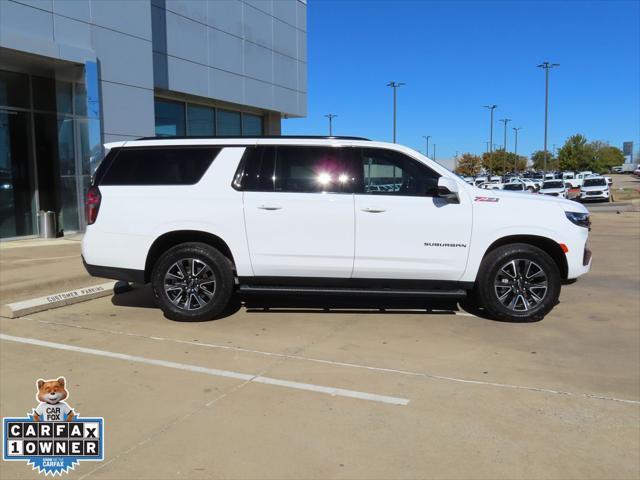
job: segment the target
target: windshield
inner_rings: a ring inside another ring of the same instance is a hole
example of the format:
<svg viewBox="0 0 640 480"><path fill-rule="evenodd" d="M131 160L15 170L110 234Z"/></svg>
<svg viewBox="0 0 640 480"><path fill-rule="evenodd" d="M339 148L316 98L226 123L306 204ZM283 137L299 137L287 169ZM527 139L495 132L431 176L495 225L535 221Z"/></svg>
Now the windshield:
<svg viewBox="0 0 640 480"><path fill-rule="evenodd" d="M519 191L523 190L523 185L519 183L511 183L509 184L505 184L503 189L506 190L512 190Z"/></svg>
<svg viewBox="0 0 640 480"><path fill-rule="evenodd" d="M561 181L545 181L542 188L546 189L547 188L563 188L564 186L563 182Z"/></svg>
<svg viewBox="0 0 640 480"><path fill-rule="evenodd" d="M606 185L606 182L604 178L596 178L592 179L585 179L583 185L584 186L586 187L591 186L602 186Z"/></svg>

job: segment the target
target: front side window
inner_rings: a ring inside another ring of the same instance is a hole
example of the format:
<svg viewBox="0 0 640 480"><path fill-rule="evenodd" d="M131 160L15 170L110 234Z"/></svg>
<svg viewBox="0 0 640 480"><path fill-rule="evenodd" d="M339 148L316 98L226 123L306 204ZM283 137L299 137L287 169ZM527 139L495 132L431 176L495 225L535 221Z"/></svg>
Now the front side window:
<svg viewBox="0 0 640 480"><path fill-rule="evenodd" d="M436 196L439 175L425 165L398 152L380 149L362 149L360 157L360 169L362 177L361 193L369 194L410 196Z"/></svg>
<svg viewBox="0 0 640 480"><path fill-rule="evenodd" d="M350 172L349 166L344 154L344 149L336 147L278 146L262 146L248 149L245 155L243 171L237 175L234 181L234 187L249 191L286 192L296 193L351 192L355 178Z"/></svg>

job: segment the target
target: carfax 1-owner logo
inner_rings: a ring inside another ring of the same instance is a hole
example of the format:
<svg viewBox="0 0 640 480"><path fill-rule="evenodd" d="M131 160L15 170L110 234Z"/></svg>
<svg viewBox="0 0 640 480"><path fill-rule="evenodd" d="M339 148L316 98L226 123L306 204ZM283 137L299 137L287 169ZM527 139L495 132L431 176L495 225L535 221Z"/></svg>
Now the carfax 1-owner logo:
<svg viewBox="0 0 640 480"><path fill-rule="evenodd" d="M3 418L3 461L24 461L40 473L54 476L58 474L67 473L82 461L102 461L104 457L104 418L88 417L81 417L67 402L69 395L64 377L50 380L36 380L37 389L36 398L39 404L25 417Z"/></svg>

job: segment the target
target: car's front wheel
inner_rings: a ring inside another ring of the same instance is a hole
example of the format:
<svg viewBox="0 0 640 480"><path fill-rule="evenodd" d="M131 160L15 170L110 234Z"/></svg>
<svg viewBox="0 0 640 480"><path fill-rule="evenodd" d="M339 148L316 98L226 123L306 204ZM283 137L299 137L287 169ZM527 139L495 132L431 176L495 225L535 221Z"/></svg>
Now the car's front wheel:
<svg viewBox="0 0 640 480"><path fill-rule="evenodd" d="M526 244L511 244L496 248L485 257L481 265L476 286L479 302L493 318L508 321L539 321L557 304L560 292L561 276L558 267L552 258L544 251L534 246Z"/></svg>
<svg viewBox="0 0 640 480"><path fill-rule="evenodd" d="M156 300L166 317L178 321L202 321L212 319L223 312L231 297L233 289L233 274L231 262L217 250L209 245L197 242L191 242L174 246L161 256L153 269L151 281Z"/></svg>

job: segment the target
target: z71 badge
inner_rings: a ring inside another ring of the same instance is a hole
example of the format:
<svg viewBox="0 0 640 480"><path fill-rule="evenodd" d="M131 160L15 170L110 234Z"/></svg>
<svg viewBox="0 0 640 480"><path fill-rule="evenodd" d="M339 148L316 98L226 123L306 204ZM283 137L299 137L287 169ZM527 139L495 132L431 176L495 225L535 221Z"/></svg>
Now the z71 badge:
<svg viewBox="0 0 640 480"><path fill-rule="evenodd" d="M36 398L39 403L27 417L3 418L3 461L25 461L40 473L55 475L70 472L80 461L102 461L104 457L104 418L90 418L80 417L65 401L68 397L65 377L46 381L41 379L36 382L37 388Z"/></svg>

